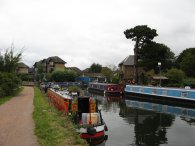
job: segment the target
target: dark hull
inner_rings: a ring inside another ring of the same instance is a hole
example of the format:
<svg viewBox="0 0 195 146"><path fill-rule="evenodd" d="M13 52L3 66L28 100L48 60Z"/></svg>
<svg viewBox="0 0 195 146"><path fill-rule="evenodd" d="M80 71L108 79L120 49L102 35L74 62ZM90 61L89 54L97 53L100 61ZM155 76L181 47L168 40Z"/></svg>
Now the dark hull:
<svg viewBox="0 0 195 146"><path fill-rule="evenodd" d="M105 140L106 140L105 136L106 138L104 131L102 131L95 134L96 135L86 134L81 134L81 138L86 139L87 140L89 144L96 145L101 143Z"/></svg>
<svg viewBox="0 0 195 146"><path fill-rule="evenodd" d="M123 94L120 92L110 92L98 89L92 88L88 88L88 91L91 93L93 93L105 96L120 96Z"/></svg>
<svg viewBox="0 0 195 146"><path fill-rule="evenodd" d="M159 103L173 106L177 106L191 108L195 108L195 100L191 100L187 99L170 97L162 96L154 95L144 94L138 93L128 92L124 92L125 98L134 100L145 101L150 101L154 103Z"/></svg>

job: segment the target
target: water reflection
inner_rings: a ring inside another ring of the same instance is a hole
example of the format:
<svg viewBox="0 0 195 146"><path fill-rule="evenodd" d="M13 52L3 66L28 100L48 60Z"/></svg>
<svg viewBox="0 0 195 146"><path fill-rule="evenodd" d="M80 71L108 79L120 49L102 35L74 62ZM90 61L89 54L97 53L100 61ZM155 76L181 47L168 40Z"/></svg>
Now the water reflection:
<svg viewBox="0 0 195 146"><path fill-rule="evenodd" d="M125 119L128 123L133 124L135 125L134 130L135 134L135 138L134 143L131 144L134 145L148 145L146 146L158 145L162 144L167 143L167 136L166 138L167 131L166 129L171 126L174 120L174 116L160 113L158 113L151 111L144 110L144 105L143 107L142 103L136 103L136 101L130 101L124 100L120 105L120 110L119 115ZM141 107L141 109L138 108ZM139 105L141 106L136 106Z"/></svg>
<svg viewBox="0 0 195 146"><path fill-rule="evenodd" d="M190 109L184 108L147 102L142 102L133 100L129 100L119 97L105 97L98 95L91 95L97 98L98 102L98 106L102 111L102 116L108 127L108 140L96 146L150 146L169 145L173 146L182 145L193 145L195 142L193 136L195 132L195 109Z"/></svg>

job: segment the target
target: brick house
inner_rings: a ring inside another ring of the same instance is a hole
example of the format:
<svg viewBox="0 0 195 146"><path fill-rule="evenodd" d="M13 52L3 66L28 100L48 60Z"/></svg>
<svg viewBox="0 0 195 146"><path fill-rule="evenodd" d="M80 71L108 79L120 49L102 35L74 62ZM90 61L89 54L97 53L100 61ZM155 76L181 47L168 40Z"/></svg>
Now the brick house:
<svg viewBox="0 0 195 146"><path fill-rule="evenodd" d="M51 56L53 57L49 57L46 59L41 60L35 63L34 66L35 71L37 74L38 69L41 69L41 72L46 73L52 73L54 71L64 71L66 62L57 56Z"/></svg>
<svg viewBox="0 0 195 146"><path fill-rule="evenodd" d="M135 78L135 72L134 59L134 55L130 55L128 56L121 62L120 62L118 66L119 66L119 81L122 83L126 83L130 81L133 81ZM140 77L144 75L145 71L142 69L144 68L138 67L138 71L139 81L140 84Z"/></svg>
<svg viewBox="0 0 195 146"><path fill-rule="evenodd" d="M25 64L23 62L19 62L17 67L16 70L17 75L18 74L22 73L23 74L28 74L29 72L29 67Z"/></svg>

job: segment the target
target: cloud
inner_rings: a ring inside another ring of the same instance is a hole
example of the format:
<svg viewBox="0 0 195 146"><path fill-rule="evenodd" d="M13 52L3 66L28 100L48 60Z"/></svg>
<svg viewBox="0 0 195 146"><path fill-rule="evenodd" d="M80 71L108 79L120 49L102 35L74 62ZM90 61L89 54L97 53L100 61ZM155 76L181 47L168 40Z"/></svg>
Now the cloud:
<svg viewBox="0 0 195 146"><path fill-rule="evenodd" d="M170 47L172 51L178 54L183 50L190 47L193 47L195 39L194 35L195 31L194 26L195 20L194 16L195 12L194 7L194 1L190 0L171 0L173 1L165 0L149 0L145 1L141 0L133 1L135 0L100 0L96 1L86 0L81 1L77 0L27 0L29 1L23 0L5 0L0 2L0 33L0 48L8 48L12 42L20 49L25 46L25 50L23 60L27 65L32 66L34 62L50 56L58 56L67 62L67 66L75 66L84 69L88 67L95 62L104 65L108 65L113 64L117 66L126 56L133 53L134 42L125 38L123 32L127 29L139 25L147 25L152 28L156 29L159 36L154 39L160 43L163 43Z"/></svg>

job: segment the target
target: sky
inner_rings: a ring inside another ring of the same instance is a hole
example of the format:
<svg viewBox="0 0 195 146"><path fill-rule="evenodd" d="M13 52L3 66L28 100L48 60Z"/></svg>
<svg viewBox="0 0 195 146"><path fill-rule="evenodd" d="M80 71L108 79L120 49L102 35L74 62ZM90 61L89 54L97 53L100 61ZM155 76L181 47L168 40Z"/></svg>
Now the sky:
<svg viewBox="0 0 195 146"><path fill-rule="evenodd" d="M167 45L176 56L180 54L185 48L195 47L195 0L0 0L0 50L1 54L13 44L15 45L14 52L16 53L23 52L22 61L31 68L35 62L51 56L58 56L62 59L67 62L66 67L77 67L82 70L88 68L93 63L97 63L103 66L117 66L123 59L129 55L133 55L134 42L126 38L123 32L127 29L132 28L138 25L147 25L151 28L157 30L158 35L153 41Z"/></svg>

